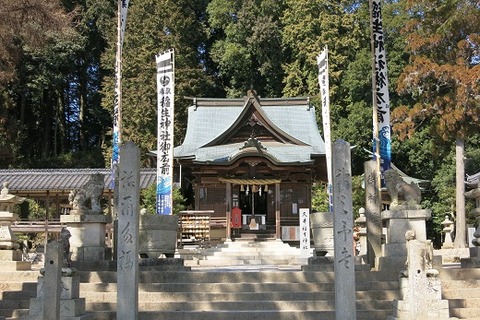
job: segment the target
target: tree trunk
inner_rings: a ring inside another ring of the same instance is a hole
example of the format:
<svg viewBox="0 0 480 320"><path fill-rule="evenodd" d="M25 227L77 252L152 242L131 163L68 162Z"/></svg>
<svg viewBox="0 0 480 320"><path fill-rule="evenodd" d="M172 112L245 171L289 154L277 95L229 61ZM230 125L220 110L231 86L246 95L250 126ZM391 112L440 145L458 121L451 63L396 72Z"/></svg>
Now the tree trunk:
<svg viewBox="0 0 480 320"><path fill-rule="evenodd" d="M454 248L466 248L466 225L465 202L465 183L464 178L465 174L464 159L464 140L457 137L456 142L456 216L455 233Z"/></svg>

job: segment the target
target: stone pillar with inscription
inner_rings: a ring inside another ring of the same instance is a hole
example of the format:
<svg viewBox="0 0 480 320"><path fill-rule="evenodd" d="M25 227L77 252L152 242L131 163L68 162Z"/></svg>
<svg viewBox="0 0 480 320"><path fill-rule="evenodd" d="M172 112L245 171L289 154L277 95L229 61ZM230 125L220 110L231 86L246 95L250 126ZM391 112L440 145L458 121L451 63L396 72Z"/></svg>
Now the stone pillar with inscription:
<svg viewBox="0 0 480 320"><path fill-rule="evenodd" d="M353 223L352 182L350 152L350 144L342 140L338 140L333 143L332 171L333 183L333 206L334 228L334 261L335 283L335 318L338 320L356 319L356 304L355 285L355 265L354 254Z"/></svg>
<svg viewBox="0 0 480 320"><path fill-rule="evenodd" d="M70 203L72 208L69 214L60 216L60 221L66 224L71 234L70 242L71 250L71 261L78 262L77 265L84 263L88 263L101 262L105 260L105 247L106 225L111 222L111 217L104 214L100 204L100 199L103 193L104 187L104 176L99 173L91 175L88 182L79 190L72 190L69 196Z"/></svg>
<svg viewBox="0 0 480 320"><path fill-rule="evenodd" d="M365 188L365 214L366 220L367 242L367 261L371 268L375 268L378 264L376 260L382 255L382 231L381 206L380 190L378 186L378 170L376 161L371 160L364 163Z"/></svg>
<svg viewBox="0 0 480 320"><path fill-rule="evenodd" d="M85 298L80 298L80 279L76 269L67 267L69 261L65 261L65 243L61 243L54 241L47 244L46 251L45 267L40 270L40 274L37 285L37 296L30 299L30 303L29 314L21 317L22 320L46 320L44 319L61 320L65 319L72 320L89 320L94 319L94 313L86 313L86 309Z"/></svg>
<svg viewBox="0 0 480 320"><path fill-rule="evenodd" d="M22 253L19 249L19 244L16 237L11 229L11 225L18 220L18 216L13 211L14 205L20 204L24 202L25 198L23 198L10 194L8 188L8 183L4 181L3 187L0 193L0 266L3 271L31 270L31 262L22 261Z"/></svg>
<svg viewBox="0 0 480 320"><path fill-rule="evenodd" d="M117 256L117 310L116 319L121 320L136 320L138 316L138 299L139 261L138 254L139 250L138 243L139 228L140 176L140 149L132 142L128 142L120 147L119 182L118 209L118 227L117 231L118 235Z"/></svg>
<svg viewBox="0 0 480 320"><path fill-rule="evenodd" d="M389 320L398 319L411 320L409 319L422 320L428 320L432 319L441 320L450 319L449 314L449 300L442 300L442 293L440 279L437 278L439 271L432 268L433 256L433 247L430 240L424 241L417 241L414 230L408 230L405 234L407 253L407 258L406 263L407 269L401 272L400 283L402 300L394 301L394 309L393 316L388 318Z"/></svg>

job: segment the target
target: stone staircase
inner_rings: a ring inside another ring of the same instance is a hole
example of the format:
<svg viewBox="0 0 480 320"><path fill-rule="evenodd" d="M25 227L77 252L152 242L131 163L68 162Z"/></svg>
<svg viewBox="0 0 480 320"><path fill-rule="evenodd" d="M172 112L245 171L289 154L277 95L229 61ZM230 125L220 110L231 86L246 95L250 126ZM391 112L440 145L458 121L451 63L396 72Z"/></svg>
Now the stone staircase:
<svg viewBox="0 0 480 320"><path fill-rule="evenodd" d="M7 319L20 319L21 316L28 315L30 299L36 297L37 282L39 275L39 271L0 271L0 318L1 320L3 315Z"/></svg>
<svg viewBox="0 0 480 320"><path fill-rule="evenodd" d="M302 265L308 264L308 257L302 254L300 249L289 245L280 241L257 241L254 239L248 238L246 239L226 242L210 248L202 249L195 248L179 249L177 256L183 258L186 266L194 268L207 267L226 267L251 266L260 267L275 266L292 269L292 268L300 270Z"/></svg>
<svg viewBox="0 0 480 320"><path fill-rule="evenodd" d="M197 261L216 261L211 257L233 255L233 259L227 258L217 266L196 264L194 267L176 270L169 269L144 271L140 271L139 294L139 319L200 320L241 319L284 320L335 319L334 286L333 264L323 263L310 265L297 268L299 261L281 261L280 257L268 255L260 250L264 246L270 251L275 248L279 250L291 250L291 256L297 257L295 251L280 243L274 244L254 244L249 241L237 241L215 248L208 249L207 259ZM358 268L356 275L357 319L385 319L393 313L394 300L401 299L398 278L396 272L380 271L368 271ZM480 269L449 268L439 270L442 281L442 297L449 300L451 316L461 319L480 320ZM115 271L79 271L80 281L80 296L86 298L86 311L94 314L94 319L115 319L117 299L116 275ZM12 320L28 314L29 300L36 295L36 286L38 271L0 271L0 315ZM231 253L235 249L249 251L247 255ZM290 263L282 266L270 264L278 261ZM253 250L259 252L253 259L250 255ZM227 265L224 261L244 263Z"/></svg>
<svg viewBox="0 0 480 320"><path fill-rule="evenodd" d="M139 319L167 319L171 320L188 319L222 320L227 319L237 320L244 319L286 320L295 319L335 319L334 304L334 274L330 271L288 271L270 270L264 271L236 270L234 271L156 271L141 272L139 287ZM398 297L398 282L378 276L374 283L370 272L358 272L357 277L357 319L384 319L391 311L392 301ZM80 271L80 296L86 298L86 310L95 314L94 319L115 319L116 302L116 275L113 271L94 272ZM34 281L20 287L11 285L8 290L3 291L1 314L10 319L17 319L28 312L28 299L34 295ZM9 304L12 298L17 302L13 305ZM0 274L3 279L6 274ZM33 280L31 274L28 279Z"/></svg>
<svg viewBox="0 0 480 320"><path fill-rule="evenodd" d="M439 270L440 272L439 276L441 280L442 288L442 298L450 301L449 302L450 316L460 319L480 320L480 268L444 268Z"/></svg>

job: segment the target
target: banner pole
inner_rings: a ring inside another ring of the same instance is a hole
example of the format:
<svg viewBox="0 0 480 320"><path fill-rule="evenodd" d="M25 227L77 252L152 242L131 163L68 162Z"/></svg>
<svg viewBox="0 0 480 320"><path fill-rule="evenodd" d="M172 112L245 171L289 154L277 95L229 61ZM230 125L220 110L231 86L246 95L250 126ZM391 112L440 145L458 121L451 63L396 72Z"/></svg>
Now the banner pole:
<svg viewBox="0 0 480 320"><path fill-rule="evenodd" d="M378 106L377 104L376 83L375 71L376 67L375 48L373 30L373 14L372 10L373 6L373 0L369 0L369 5L371 38L370 41L371 46L372 66L372 103L373 107L372 111L373 117L373 134L374 154L377 170L376 169L377 174L376 176L377 182L378 194L381 195L381 166L380 145L377 110Z"/></svg>

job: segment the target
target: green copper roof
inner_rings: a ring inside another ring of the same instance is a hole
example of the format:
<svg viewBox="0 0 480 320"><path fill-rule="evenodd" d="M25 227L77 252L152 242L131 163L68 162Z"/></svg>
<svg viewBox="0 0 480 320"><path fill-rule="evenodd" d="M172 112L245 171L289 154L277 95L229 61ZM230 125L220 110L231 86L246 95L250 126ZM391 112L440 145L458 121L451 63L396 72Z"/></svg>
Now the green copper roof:
<svg viewBox="0 0 480 320"><path fill-rule="evenodd" d="M188 109L188 122L186 134L183 144L175 148L174 153L175 158L190 158L195 162L204 163L227 164L245 155L261 155L278 164L307 163L312 162L312 156L325 155L325 146L317 125L315 111L306 98L278 99L263 99L256 97L241 99L199 99ZM274 127L275 132L287 137L288 143L277 141L259 141L257 147L248 145L243 142L226 144L218 143L228 132L235 132L234 128L241 126L242 115L245 108L251 108L253 103L262 116L265 116L269 126Z"/></svg>

